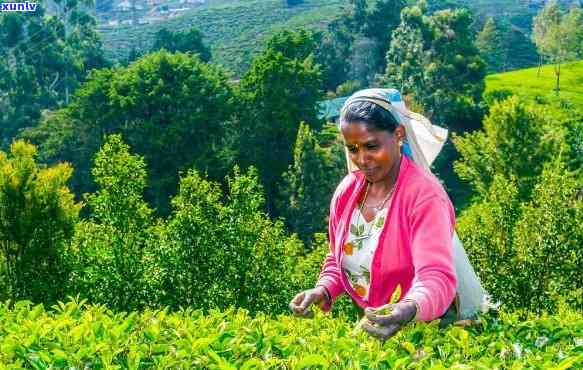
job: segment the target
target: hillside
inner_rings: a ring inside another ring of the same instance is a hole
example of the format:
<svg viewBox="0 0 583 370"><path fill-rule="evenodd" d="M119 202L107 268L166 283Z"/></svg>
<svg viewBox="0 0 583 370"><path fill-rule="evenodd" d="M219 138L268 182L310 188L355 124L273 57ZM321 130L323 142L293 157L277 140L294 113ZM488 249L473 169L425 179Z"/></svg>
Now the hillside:
<svg viewBox="0 0 583 370"><path fill-rule="evenodd" d="M160 28L165 27L173 31L182 30L195 26L202 31L206 44L210 46L213 56L213 63L222 64L239 76L247 68L253 55L262 49L265 40L278 29L303 27L315 29L324 29L329 22L343 14L343 8L349 5L349 0L305 0L303 4L287 8L285 0L167 0L164 4L185 4L191 1L200 1L205 4L184 11L174 17L146 24L131 25L124 21L115 25L108 24L109 13L103 13L99 16L102 21L99 30L102 37L106 56L113 60L124 60L132 48L139 50L147 50L153 42L153 36ZM467 7L475 14L477 31L481 28L487 17L492 16L510 26L514 47L508 67L514 69L535 65L537 58L534 46L530 41L530 31L532 27L532 18L544 4L544 0L429 0L428 5L431 11L446 8ZM573 0L559 0L560 4L565 8L572 4ZM162 0L149 0L155 3L162 3ZM372 6L375 0L368 0Z"/></svg>
<svg viewBox="0 0 583 370"><path fill-rule="evenodd" d="M520 96L542 103L558 104L575 107L583 111L583 61L569 63L561 66L560 93L557 95L554 90L555 86L555 78L552 65L544 65L538 78L537 75L537 68L530 68L504 73L489 75L486 79L486 91L501 89L507 89Z"/></svg>
<svg viewBox="0 0 583 370"><path fill-rule="evenodd" d="M221 64L238 74L246 70L253 54L260 50L268 36L281 28L294 29L300 27L323 29L333 19L341 14L343 5L347 4L348 0L306 0L303 4L289 8L285 6L285 2L280 0L251 0L249 1L234 1L213 6L192 9L178 17L161 22L137 26L123 25L116 27L102 26L99 28L107 58L117 60L126 58L131 48L135 47L139 50L149 49L153 41L154 34L163 27L173 31L182 30L195 26L203 33L206 43L211 48L214 63Z"/></svg>

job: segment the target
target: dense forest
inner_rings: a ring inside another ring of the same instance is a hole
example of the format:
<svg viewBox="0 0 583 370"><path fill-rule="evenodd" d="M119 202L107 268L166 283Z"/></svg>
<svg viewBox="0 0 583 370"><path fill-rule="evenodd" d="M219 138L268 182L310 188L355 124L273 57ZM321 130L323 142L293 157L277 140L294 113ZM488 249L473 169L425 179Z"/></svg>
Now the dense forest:
<svg viewBox="0 0 583 370"><path fill-rule="evenodd" d="M463 364L478 368L568 368L582 362L583 291L583 12L578 4L551 3L540 5L520 29L493 14L485 15L460 2L389 0L351 0L341 7L337 2L264 2L282 12L311 4L314 18L318 4L334 8L321 27L275 26L259 47L247 51L238 71L217 60L217 42L194 25L157 28L145 48L133 48L123 58L113 59L88 2L62 0L40 4L35 13L1 12L0 22L0 299L0 364L28 368L96 367L147 368L395 368L399 367L446 368ZM336 303L331 318L317 313L312 325L290 319L287 304L297 291L313 286L328 248L327 221L331 196L346 172L343 141L334 122L321 112L326 101L369 86L396 87L403 93L409 106L450 131L451 136L433 167L456 206L458 233L486 289L501 306L500 312L482 317L479 327L439 329L433 324L415 324L384 345L349 331L357 311L346 296ZM338 356L336 345L353 354Z"/></svg>

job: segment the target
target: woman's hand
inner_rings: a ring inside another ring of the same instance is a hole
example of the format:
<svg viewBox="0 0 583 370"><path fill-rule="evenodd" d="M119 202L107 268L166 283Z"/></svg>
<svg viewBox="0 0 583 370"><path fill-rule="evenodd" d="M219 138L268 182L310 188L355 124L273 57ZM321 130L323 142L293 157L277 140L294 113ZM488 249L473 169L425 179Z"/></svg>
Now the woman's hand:
<svg viewBox="0 0 583 370"><path fill-rule="evenodd" d="M413 319L417 312L416 302L408 301L390 304L376 308L365 308L365 317L361 325L362 328L371 335L384 341L391 337L399 330ZM384 311L389 311L386 313L382 312Z"/></svg>
<svg viewBox="0 0 583 370"><path fill-rule="evenodd" d="M297 294L292 300L289 304L289 308L293 311L296 316L305 317L312 317L313 313L310 309L310 305L315 303L321 305L325 302L327 295L325 288L320 286L314 288L303 291Z"/></svg>

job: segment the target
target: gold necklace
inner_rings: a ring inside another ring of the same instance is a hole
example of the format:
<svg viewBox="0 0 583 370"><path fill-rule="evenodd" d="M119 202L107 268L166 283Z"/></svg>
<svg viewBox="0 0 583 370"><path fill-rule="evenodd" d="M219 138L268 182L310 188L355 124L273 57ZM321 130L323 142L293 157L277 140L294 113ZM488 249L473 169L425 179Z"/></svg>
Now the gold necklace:
<svg viewBox="0 0 583 370"><path fill-rule="evenodd" d="M395 187L393 184L393 186L386 196L379 204L375 205L365 205L366 197L366 193L368 192L368 188L369 186L367 184L367 190L365 193L365 200L363 200L363 205L362 203L361 207L365 206L367 208L371 208L375 210L375 214L379 212L384 206L387 201L392 195L393 191Z"/></svg>
<svg viewBox="0 0 583 370"><path fill-rule="evenodd" d="M388 194L385 198L379 205L372 207L372 208L376 210L373 220L371 220L368 232L364 234L353 239L353 241L370 238L372 235L372 229L375 223L377 214L383 208L385 204L392 195L394 191L396 186L396 182L395 182ZM367 183L367 186L363 200L359 208L359 213L357 216L357 224L359 224L360 218L362 214L362 210L366 202L367 197L368 193L371 183Z"/></svg>

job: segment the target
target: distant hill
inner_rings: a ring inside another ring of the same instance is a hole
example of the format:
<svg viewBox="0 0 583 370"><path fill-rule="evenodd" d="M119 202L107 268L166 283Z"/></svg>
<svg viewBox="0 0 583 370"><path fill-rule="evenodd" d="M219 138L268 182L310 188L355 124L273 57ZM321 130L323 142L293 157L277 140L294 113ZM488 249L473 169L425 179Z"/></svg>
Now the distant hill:
<svg viewBox="0 0 583 370"><path fill-rule="evenodd" d="M557 95L554 90L555 84L555 78L552 65L547 65L543 66L540 77L537 77L537 68L530 68L504 73L489 75L486 79L486 91L498 89L504 89L509 90L518 95L542 103L554 105L571 106L583 111L583 61L579 61L562 65L561 68L560 93Z"/></svg>
<svg viewBox="0 0 583 370"><path fill-rule="evenodd" d="M303 27L315 29L325 29L328 23L343 14L343 8L349 6L349 0L305 0L302 4L292 7L288 7L285 0L197 0L205 3L192 9L185 9L173 18L146 24L131 25L127 24L109 25L102 23L99 28L107 57L113 60L124 60L133 47L139 50L148 50L153 42L153 36L160 28L165 27L173 31L187 29L195 25L202 33L213 54L213 63L222 64L238 75L246 70L254 54L261 50L266 39L278 29ZM428 0L429 8L435 10L446 8L468 7L476 16L476 27L480 29L487 16L493 16L508 23L516 37L515 48L512 53L513 61L510 65L511 69L535 65L537 61L536 50L529 40L533 16L544 6L545 0ZM189 0L148 0L147 4L186 4ZM558 0L565 7L577 0ZM121 0L116 0L113 5L116 9ZM101 14L100 19L109 19ZM166 13L164 17L172 16Z"/></svg>
<svg viewBox="0 0 583 370"><path fill-rule="evenodd" d="M164 26L172 31L187 29L194 25L204 34L206 44L210 46L213 56L213 62L223 65L238 74L247 69L253 54L262 48L266 39L278 29L286 28L291 29L302 27L324 29L328 23L342 14L342 6L348 5L348 0L305 0L304 3L290 8L286 6L284 0L249 0L224 2L217 5L204 6L189 10L182 15L165 21L142 25L121 25L114 27L100 26L99 31L102 37L106 56L112 60L126 59L132 47L145 51L151 47L155 33Z"/></svg>

